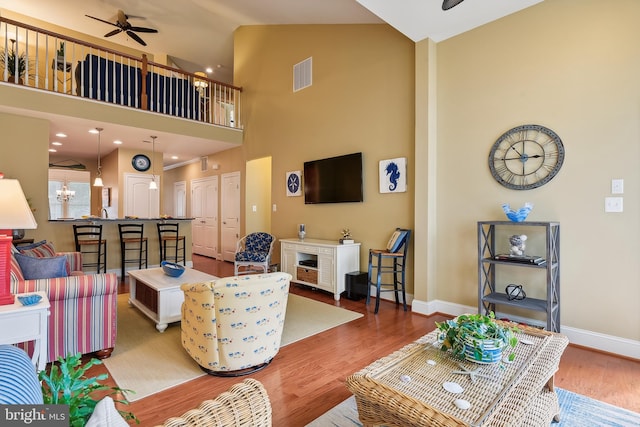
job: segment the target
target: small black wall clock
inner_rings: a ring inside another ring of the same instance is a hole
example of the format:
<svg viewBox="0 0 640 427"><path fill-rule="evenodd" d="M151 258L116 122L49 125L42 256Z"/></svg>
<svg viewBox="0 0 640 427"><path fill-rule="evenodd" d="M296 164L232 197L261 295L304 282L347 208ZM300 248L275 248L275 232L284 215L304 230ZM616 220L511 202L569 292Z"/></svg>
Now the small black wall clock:
<svg viewBox="0 0 640 427"><path fill-rule="evenodd" d="M151 163L149 158L145 155L142 154L138 154L132 157L132 165L135 170L143 172L146 171L150 168Z"/></svg>
<svg viewBox="0 0 640 427"><path fill-rule="evenodd" d="M502 185L507 188L517 190L526 190L539 187L550 181L559 171L563 163L565 154L563 143L558 135L552 130L540 125L522 125L513 128L504 133L492 146L489 156L488 161L492 176Z"/></svg>

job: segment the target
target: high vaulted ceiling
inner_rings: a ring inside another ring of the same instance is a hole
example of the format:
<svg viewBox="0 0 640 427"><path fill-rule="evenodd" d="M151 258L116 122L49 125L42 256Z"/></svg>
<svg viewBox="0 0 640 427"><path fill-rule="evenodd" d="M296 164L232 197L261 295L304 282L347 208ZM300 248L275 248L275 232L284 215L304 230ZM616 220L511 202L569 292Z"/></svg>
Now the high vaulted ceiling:
<svg viewBox="0 0 640 427"><path fill-rule="evenodd" d="M233 84L233 33L238 26L278 24L346 24L387 23L415 42L428 38L438 42L538 3L543 0L466 0L448 11L442 11L442 0L221 0L27 0L0 0L0 9L5 9L100 38L116 28L84 16L89 15L112 22L116 21L117 11L122 10L128 15L131 25L158 29L158 34L138 33L147 43L146 51L168 54L178 66L190 72L202 71L207 67L213 68L212 79ZM110 37L110 41L138 49L140 45L123 32ZM127 135L120 135L120 139L127 141ZM82 124L82 131L86 133L86 124ZM194 153L194 157L210 153ZM171 163L170 158L165 158L165 164Z"/></svg>

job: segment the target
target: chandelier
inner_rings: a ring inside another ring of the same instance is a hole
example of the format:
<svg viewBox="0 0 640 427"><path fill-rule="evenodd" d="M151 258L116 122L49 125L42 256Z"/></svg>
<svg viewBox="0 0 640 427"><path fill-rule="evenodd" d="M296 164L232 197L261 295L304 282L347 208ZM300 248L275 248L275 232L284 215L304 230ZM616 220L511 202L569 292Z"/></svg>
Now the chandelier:
<svg viewBox="0 0 640 427"><path fill-rule="evenodd" d="M62 189L56 191L57 195L57 200L63 202L67 202L71 200L75 195L75 191L71 190L68 190L67 186L63 185Z"/></svg>

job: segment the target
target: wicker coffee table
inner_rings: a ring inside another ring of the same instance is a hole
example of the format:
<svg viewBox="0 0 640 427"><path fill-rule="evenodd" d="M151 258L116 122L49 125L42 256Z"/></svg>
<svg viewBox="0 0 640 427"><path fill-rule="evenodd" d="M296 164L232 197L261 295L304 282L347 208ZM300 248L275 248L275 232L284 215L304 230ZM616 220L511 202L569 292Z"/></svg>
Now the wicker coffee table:
<svg viewBox="0 0 640 427"><path fill-rule="evenodd" d="M549 426L552 419L559 419L559 406L553 383L553 375L557 371L560 358L569 341L566 336L521 326L521 332L517 334L520 341L515 350L516 358L514 362L495 365L482 365L453 359L448 353L441 352L436 343L437 331L432 332L392 354L375 362L369 366L347 378L347 387L355 395L360 421L366 426L381 425L402 427L411 426L538 426ZM448 382L457 383L464 390L460 393L452 393L442 386ZM459 409L454 402L459 399L465 400L472 406L468 409Z"/></svg>

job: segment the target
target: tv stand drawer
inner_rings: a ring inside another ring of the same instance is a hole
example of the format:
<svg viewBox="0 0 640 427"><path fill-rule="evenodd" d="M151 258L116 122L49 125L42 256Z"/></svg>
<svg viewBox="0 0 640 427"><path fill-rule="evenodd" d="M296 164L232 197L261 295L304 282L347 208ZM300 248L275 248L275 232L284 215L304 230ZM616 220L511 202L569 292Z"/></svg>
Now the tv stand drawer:
<svg viewBox="0 0 640 427"><path fill-rule="evenodd" d="M296 267L296 279L302 281L313 284L318 284L318 273L317 269L301 267Z"/></svg>

